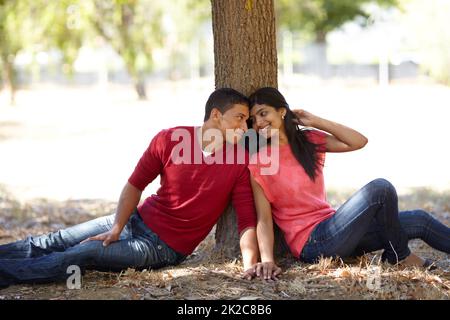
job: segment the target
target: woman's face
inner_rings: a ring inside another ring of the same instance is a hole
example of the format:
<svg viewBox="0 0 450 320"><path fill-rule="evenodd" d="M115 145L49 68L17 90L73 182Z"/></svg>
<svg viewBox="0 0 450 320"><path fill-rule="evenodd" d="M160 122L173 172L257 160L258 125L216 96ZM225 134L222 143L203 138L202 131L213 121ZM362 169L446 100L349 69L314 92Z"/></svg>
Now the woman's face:
<svg viewBox="0 0 450 320"><path fill-rule="evenodd" d="M271 106L263 104L256 104L251 108L250 115L250 119L252 123L252 128L267 139L272 137L276 134L280 132L285 134L284 122L283 118L286 113L286 109L282 108L278 109L278 110Z"/></svg>

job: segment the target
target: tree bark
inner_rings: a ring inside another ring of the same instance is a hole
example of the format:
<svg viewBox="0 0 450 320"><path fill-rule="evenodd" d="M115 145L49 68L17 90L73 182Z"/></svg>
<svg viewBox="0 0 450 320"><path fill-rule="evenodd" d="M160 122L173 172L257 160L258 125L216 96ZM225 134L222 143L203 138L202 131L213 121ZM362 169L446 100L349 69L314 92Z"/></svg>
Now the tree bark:
<svg viewBox="0 0 450 320"><path fill-rule="evenodd" d="M330 75L330 66L328 62L327 53L327 43L326 39L328 33L322 30L318 30L316 34L316 39L312 45L314 51L315 61L318 61L316 73L317 72L321 78L328 78Z"/></svg>
<svg viewBox="0 0 450 320"><path fill-rule="evenodd" d="M214 41L215 73L215 88L231 87L247 95L256 89L267 86L277 87L277 58L274 4L274 0L212 0L212 18ZM239 253L239 238L234 210L230 204L219 220L216 227L216 251L225 257L236 257Z"/></svg>
<svg viewBox="0 0 450 320"><path fill-rule="evenodd" d="M147 98L146 85L145 76L139 72L140 71L135 69L137 68L134 68L134 61L129 61L125 59L124 58L125 63L127 66L128 73L129 73L132 79L134 88L138 96L139 100L146 100Z"/></svg>
<svg viewBox="0 0 450 320"><path fill-rule="evenodd" d="M136 91L138 95L139 100L146 100L147 98L146 88L145 84L145 80L140 77L135 79L134 80L134 86Z"/></svg>
<svg viewBox="0 0 450 320"><path fill-rule="evenodd" d="M15 96L17 87L16 78L16 72L14 68L14 57L9 56L3 59L2 58L4 68L3 72L3 76L4 86L7 91L9 91L10 97L10 103L11 105L15 105Z"/></svg>
<svg viewBox="0 0 450 320"><path fill-rule="evenodd" d="M214 41L215 73L215 82L216 88L231 87L242 92L247 95L256 89L265 86L277 87L277 61L274 4L274 0L212 0L212 17Z"/></svg>

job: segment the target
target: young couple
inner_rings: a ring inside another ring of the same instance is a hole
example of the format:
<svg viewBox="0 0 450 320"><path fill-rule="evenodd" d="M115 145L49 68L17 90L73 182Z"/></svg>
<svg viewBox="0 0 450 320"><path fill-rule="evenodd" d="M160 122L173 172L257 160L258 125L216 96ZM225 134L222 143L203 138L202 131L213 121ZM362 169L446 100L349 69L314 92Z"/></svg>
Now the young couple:
<svg viewBox="0 0 450 320"><path fill-rule="evenodd" d="M318 117L303 110L291 110L282 95L275 88L260 88L248 98L233 89L224 88L213 91L206 104L203 127L179 127L163 130L155 136L137 164L121 193L116 213L45 235L35 236L0 246L0 287L21 283L41 283L67 280L70 266L77 266L82 270L119 271L128 268L153 269L181 263L209 233L231 200L236 211L245 279L257 277L274 280L282 271L275 263L273 252L273 221L279 226L293 255L304 262L314 262L321 256L354 256L384 248L383 258L390 263L426 267L431 263L411 253L408 247L408 239L420 238L434 248L450 253L450 229L423 210L399 212L395 188L384 179L374 180L365 186L336 211L326 201L322 170L326 152L345 152L362 148L368 140L359 133L342 125ZM237 143L248 129L247 123L269 142L258 151L278 155L277 171L265 175L263 169L271 164L260 160L256 153L250 161L237 161L242 146ZM142 192L159 174L161 179L161 185L157 192L139 205ZM188 147L180 151L179 130L190 133ZM221 138L208 136L208 130L221 133ZM207 161L211 157L222 157L228 161ZM179 157L193 161L176 161ZM299 124L313 129L300 129ZM201 161L194 159L199 153Z"/></svg>

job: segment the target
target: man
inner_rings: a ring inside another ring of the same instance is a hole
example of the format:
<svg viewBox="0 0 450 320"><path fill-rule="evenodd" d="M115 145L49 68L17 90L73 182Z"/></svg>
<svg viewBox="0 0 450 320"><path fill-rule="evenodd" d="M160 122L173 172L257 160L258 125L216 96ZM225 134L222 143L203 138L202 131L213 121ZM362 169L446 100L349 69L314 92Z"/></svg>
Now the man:
<svg viewBox="0 0 450 320"><path fill-rule="evenodd" d="M129 268L158 268L181 263L209 233L231 199L237 214L245 277L251 279L254 275L253 268L258 258L258 248L255 229L256 219L248 168L245 162L239 160L239 153L243 150L237 143L247 129L246 121L249 116L248 99L234 89L223 88L212 92L206 104L203 127L178 127L161 131L153 139L141 158L121 193L116 214L96 219L46 235L35 237L0 246L0 286L4 287L18 283L41 283L68 279L68 270L78 267L83 272L88 269L108 271L117 271ZM161 178L161 186L156 194L148 198L138 207L142 192L159 174Z"/></svg>

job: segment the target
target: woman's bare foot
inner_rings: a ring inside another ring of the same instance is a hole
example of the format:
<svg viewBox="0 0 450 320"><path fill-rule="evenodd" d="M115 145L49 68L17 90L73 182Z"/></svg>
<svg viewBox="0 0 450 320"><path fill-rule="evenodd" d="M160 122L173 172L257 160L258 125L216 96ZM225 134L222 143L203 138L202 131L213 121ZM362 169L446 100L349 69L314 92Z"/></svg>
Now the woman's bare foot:
<svg viewBox="0 0 450 320"><path fill-rule="evenodd" d="M434 262L428 259L424 259L412 253L398 264L404 267L420 267L428 270L432 270L436 269L436 266L434 266Z"/></svg>
<svg viewBox="0 0 450 320"><path fill-rule="evenodd" d="M410 267L418 266L416 267L421 267L424 265L425 261L425 260L418 256L412 253L409 256L400 262L398 263L401 265L407 267L412 266Z"/></svg>

